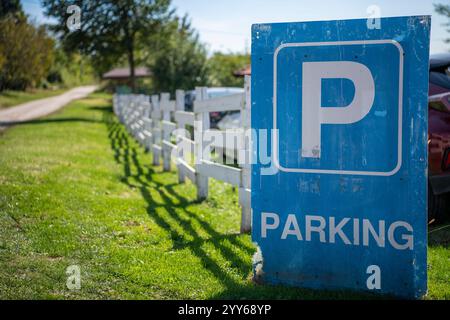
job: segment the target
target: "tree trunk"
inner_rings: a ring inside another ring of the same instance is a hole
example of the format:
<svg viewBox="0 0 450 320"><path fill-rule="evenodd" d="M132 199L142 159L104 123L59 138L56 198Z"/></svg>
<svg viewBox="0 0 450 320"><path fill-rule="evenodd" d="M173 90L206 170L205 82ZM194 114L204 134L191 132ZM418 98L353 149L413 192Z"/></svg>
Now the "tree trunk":
<svg viewBox="0 0 450 320"><path fill-rule="evenodd" d="M132 91L132 93L135 93L136 88L135 85L135 66L134 51L134 47L132 41L130 41L130 44L128 50L128 56L130 72L130 83Z"/></svg>

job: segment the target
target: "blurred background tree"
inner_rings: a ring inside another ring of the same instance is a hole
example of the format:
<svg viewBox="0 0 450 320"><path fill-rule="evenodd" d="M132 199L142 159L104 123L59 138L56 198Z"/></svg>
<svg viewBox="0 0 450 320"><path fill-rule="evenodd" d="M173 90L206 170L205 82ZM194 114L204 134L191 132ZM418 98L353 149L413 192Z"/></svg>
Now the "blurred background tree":
<svg viewBox="0 0 450 320"><path fill-rule="evenodd" d="M95 67L95 71L99 76L114 67L127 66L130 70L130 84L133 92L142 91L134 75L134 71L137 66L147 66L152 73L151 81L146 83L149 93L165 91L173 93L177 89L191 89L199 85L230 86L243 86L243 78L235 78L233 72L250 64L250 56L243 54L232 54L216 53L208 59L207 50L200 40L198 34L191 24L187 16L179 17L171 7L171 0L98 0L84 1L42 0L46 15L57 20L50 28L60 41L65 52L79 52L89 57ZM77 4L81 10L81 29L71 31L65 24L72 13L67 13L68 5ZM55 69L52 74L56 80L60 78Z"/></svg>
<svg viewBox="0 0 450 320"><path fill-rule="evenodd" d="M449 22L448 22L444 24L447 28L447 32L449 32L450 34L450 5L438 4L434 4L435 10L438 13L445 16L449 19ZM446 43L450 43L450 38L448 38L444 40Z"/></svg>
<svg viewBox="0 0 450 320"><path fill-rule="evenodd" d="M23 15L23 12L20 0L0 0L0 18L2 18L9 14L15 14L19 13L19 14Z"/></svg>
<svg viewBox="0 0 450 320"><path fill-rule="evenodd" d="M1 64L0 75L0 90L9 89L24 90L30 87L36 87L44 80L48 72L53 61L54 40L48 35L44 26L36 27L28 22L26 16L22 14L9 14L4 15L0 22L0 60Z"/></svg>
<svg viewBox="0 0 450 320"><path fill-rule="evenodd" d="M29 19L23 11L19 0L0 0L0 91L7 90L23 90L38 88L70 87L94 81L92 64L88 58L76 53L66 53L46 27L38 25Z"/></svg>
<svg viewBox="0 0 450 320"><path fill-rule="evenodd" d="M95 72L90 59L78 53L66 53L58 44L55 50L55 57L54 62L47 76L47 81L52 84L57 84L61 86L71 87L88 83L93 83L95 80Z"/></svg>
<svg viewBox="0 0 450 320"><path fill-rule="evenodd" d="M250 55L246 54L234 53L225 54L220 52L215 52L208 62L209 74L209 83L213 86L236 87L243 87L244 83L244 78L240 77L235 77L234 74L235 71L246 67L250 65Z"/></svg>
<svg viewBox="0 0 450 320"><path fill-rule="evenodd" d="M171 17L173 12L169 8L171 0L101 0L79 1L53 0L43 0L42 3L46 11L46 15L55 18L57 22L51 26L51 30L55 32L68 53L79 51L84 54L89 55L96 67L96 71L100 75L117 63L122 57L126 56L131 76L131 87L135 88L135 80L136 52L140 49L141 39L149 34L158 33L161 28ZM71 14L66 12L70 4L78 5L81 10L81 29L72 31L65 25Z"/></svg>
<svg viewBox="0 0 450 320"><path fill-rule="evenodd" d="M207 60L207 53L205 47L199 40L197 32L192 28L187 16L182 18L176 17L167 24L162 32L157 35L148 38L148 44L153 54L147 58L147 62L154 75L154 90L158 92L167 91L173 94L176 89L192 89L196 86L207 84L208 77Z"/></svg>

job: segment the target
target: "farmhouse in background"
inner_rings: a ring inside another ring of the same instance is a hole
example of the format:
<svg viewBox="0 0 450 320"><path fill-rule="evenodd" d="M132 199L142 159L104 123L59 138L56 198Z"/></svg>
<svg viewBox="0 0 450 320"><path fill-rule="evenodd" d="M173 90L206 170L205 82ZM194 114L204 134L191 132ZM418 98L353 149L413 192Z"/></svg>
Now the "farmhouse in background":
<svg viewBox="0 0 450 320"><path fill-rule="evenodd" d="M123 68L116 68L109 71L103 74L102 79L110 81L110 88L116 92L125 93L130 93L131 91L130 86L131 88L130 75L130 68L125 67ZM145 67L136 67L135 70L135 77L137 80L142 79L149 79L152 75L151 71Z"/></svg>
<svg viewBox="0 0 450 320"><path fill-rule="evenodd" d="M233 75L236 77L245 77L247 75L251 75L251 66L249 65L241 69L239 69L233 72Z"/></svg>

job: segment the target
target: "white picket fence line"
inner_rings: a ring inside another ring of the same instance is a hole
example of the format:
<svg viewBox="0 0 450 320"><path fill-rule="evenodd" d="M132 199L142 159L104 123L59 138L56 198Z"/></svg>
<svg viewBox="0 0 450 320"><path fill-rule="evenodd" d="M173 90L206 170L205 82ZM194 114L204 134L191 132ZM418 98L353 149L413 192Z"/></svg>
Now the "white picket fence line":
<svg viewBox="0 0 450 320"><path fill-rule="evenodd" d="M124 95L114 95L113 102L113 109L120 122L124 124L131 135L149 152L153 153L153 165L162 165L164 171L170 171L172 162L176 164L178 172L179 182L183 183L187 177L195 184L197 189L197 199L202 200L208 197L208 181L210 177L238 187L239 203L242 208L241 225L241 232L248 232L251 228L251 205L250 138L246 135L251 126L251 112L250 77L245 77L245 92L221 97L208 98L206 87L197 87L193 113L184 110L184 90L176 90L176 100L170 100L170 95L166 93L151 96L130 94ZM237 145L231 140L225 139L225 132L210 128L210 112L240 111L241 115L241 127L230 133L237 138ZM218 153L222 152L236 154L240 163L239 168L215 162L211 159L211 153L213 149ZM194 127L194 137L186 136L186 130L186 126ZM205 137L214 138L219 139L205 139ZM171 157L176 154L175 160Z"/></svg>

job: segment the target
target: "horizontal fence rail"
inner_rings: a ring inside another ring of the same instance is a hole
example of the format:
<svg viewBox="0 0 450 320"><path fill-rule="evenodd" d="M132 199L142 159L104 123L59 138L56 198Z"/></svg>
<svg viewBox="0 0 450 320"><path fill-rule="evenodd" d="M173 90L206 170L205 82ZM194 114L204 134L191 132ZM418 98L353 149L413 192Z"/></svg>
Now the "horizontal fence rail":
<svg viewBox="0 0 450 320"><path fill-rule="evenodd" d="M170 94L164 93L157 95L115 94L113 98L113 110L119 120L144 149L153 154L153 165L162 165L164 171L170 171L174 163L178 172L179 183L184 183L187 178L196 185L198 201L208 197L208 182L210 178L222 181L238 188L239 203L242 209L241 222L241 233L251 231L251 168L250 164L251 144L250 137L246 137L245 133L251 126L250 77L245 77L245 83L244 92L218 97L208 98L208 88L204 87L195 88L195 99L192 113L185 110L185 91L176 89L175 100L170 100ZM239 128L224 131L210 128L210 113L215 112L231 112L240 112L240 119ZM225 155L227 160L245 160L231 165L221 163Z"/></svg>

